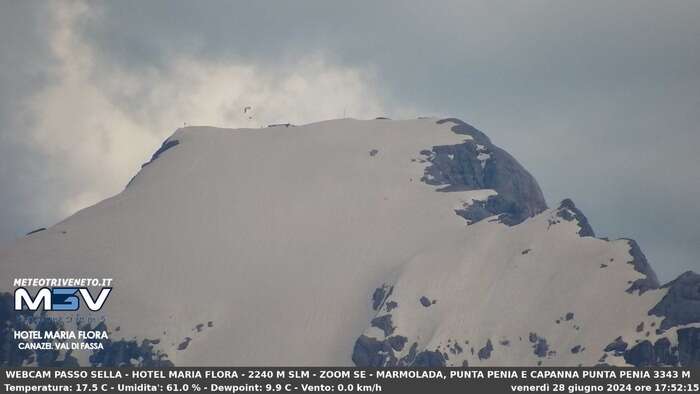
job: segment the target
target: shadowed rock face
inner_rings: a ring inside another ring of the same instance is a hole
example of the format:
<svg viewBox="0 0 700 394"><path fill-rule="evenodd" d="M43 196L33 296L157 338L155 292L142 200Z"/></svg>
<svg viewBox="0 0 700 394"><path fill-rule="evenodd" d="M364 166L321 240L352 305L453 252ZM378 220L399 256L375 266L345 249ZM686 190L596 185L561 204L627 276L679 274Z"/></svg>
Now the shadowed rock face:
<svg viewBox="0 0 700 394"><path fill-rule="evenodd" d="M469 135L472 139L456 145L434 146L431 151L421 152L431 164L426 169L422 181L435 186L442 186L438 190L444 192L484 189L494 189L499 195L489 197L486 202L478 202L467 208L456 212L472 223L489 216L498 215L501 222L512 226L545 210L547 206L543 195L535 179L509 154L493 144L486 135L459 119L450 118L438 121L437 124L454 123L452 131L458 134Z"/></svg>
<svg viewBox="0 0 700 394"><path fill-rule="evenodd" d="M161 146L152 156L150 160L146 163L144 163L142 167L144 167L151 163L159 158L159 156L165 152L166 151L178 145L179 145L179 140L175 139L170 139L170 138L165 140Z"/></svg>
<svg viewBox="0 0 700 394"><path fill-rule="evenodd" d="M667 338L660 338L654 343L647 340L639 343L624 353L625 362L637 367L665 366L700 367L700 328L692 327L677 330L678 346L672 346L671 341Z"/></svg>
<svg viewBox="0 0 700 394"><path fill-rule="evenodd" d="M493 346L491 341L489 339L484 347L480 349L478 353L478 357L480 360L484 360L489 359L493 350Z"/></svg>
<svg viewBox="0 0 700 394"><path fill-rule="evenodd" d="M595 234L586 217L575 205L571 199L564 199L561 203L557 215L563 219L569 221L577 221L580 228L578 234L582 237L595 237Z"/></svg>
<svg viewBox="0 0 700 394"><path fill-rule="evenodd" d="M387 337L393 333L395 328L392 323L392 315L389 314L374 318L371 322L371 326L381 329Z"/></svg>
<svg viewBox="0 0 700 394"><path fill-rule="evenodd" d="M623 341L622 336L618 337L605 348L604 347L604 352L612 352L616 355L619 356L624 354L628 347L627 343Z"/></svg>
<svg viewBox="0 0 700 394"><path fill-rule="evenodd" d="M700 328L689 328L679 329L677 333L678 337L678 344L679 362L681 366L690 367L700 367Z"/></svg>
<svg viewBox="0 0 700 394"><path fill-rule="evenodd" d="M386 299L391 294L392 288L382 284L382 287L377 288L374 292L372 297L373 301L373 305L372 306L374 310L378 310L382 305Z"/></svg>
<svg viewBox="0 0 700 394"><path fill-rule="evenodd" d="M14 339L13 332L15 329L22 330L28 327L24 322L31 314L29 311L14 311L14 296L10 293L0 293L0 366L5 367L13 367L20 366L26 362L34 360L33 352L26 350L19 350L17 344L21 341Z"/></svg>
<svg viewBox="0 0 700 394"><path fill-rule="evenodd" d="M163 142L161 146L152 156L150 160L142 165L142 169L147 166L159 158L163 153L172 148L179 145L180 141L176 139L168 138ZM138 175L133 176L127 184L126 189L130 186L134 180Z"/></svg>
<svg viewBox="0 0 700 394"><path fill-rule="evenodd" d="M680 325L688 324L696 322L700 322L700 275L693 272L688 271L673 281L663 286L663 288L668 288L668 292L660 302L648 312L651 315L659 316L664 318L660 325L660 329L665 330Z"/></svg>
<svg viewBox="0 0 700 394"><path fill-rule="evenodd" d="M644 254L635 240L628 239L630 246L630 250L629 252L633 259L628 263L633 265L636 271L645 275L645 277L635 280L627 291L627 292L632 293L637 290L639 295L647 291L659 288L660 284L655 273L648 262Z"/></svg>
<svg viewBox="0 0 700 394"><path fill-rule="evenodd" d="M361 335L355 343L352 356L352 360L355 365L359 367L404 367L408 366L421 367L441 367L445 366L445 355L437 351L427 351L417 352L418 343L414 343L404 357L397 358L395 352L401 352L405 346L408 338L401 336L393 336L381 341L371 337Z"/></svg>
<svg viewBox="0 0 700 394"><path fill-rule="evenodd" d="M445 359L443 354L437 351L423 351L416 356L415 361L411 366L418 367L441 367L445 366Z"/></svg>

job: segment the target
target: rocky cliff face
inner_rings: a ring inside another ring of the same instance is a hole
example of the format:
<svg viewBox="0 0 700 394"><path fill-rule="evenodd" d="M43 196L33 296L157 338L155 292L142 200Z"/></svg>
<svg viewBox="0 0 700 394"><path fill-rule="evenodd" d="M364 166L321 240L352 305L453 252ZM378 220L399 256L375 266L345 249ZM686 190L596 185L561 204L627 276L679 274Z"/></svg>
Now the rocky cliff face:
<svg viewBox="0 0 700 394"><path fill-rule="evenodd" d="M437 124L450 124L452 132L471 137L460 144L435 146L430 150L420 151L430 165L425 168L425 175L421 180L430 185L438 186L438 191L444 192L486 189L497 193L484 200L456 212L472 224L484 218L496 215L503 224L514 225L546 209L545 199L535 179L509 154L491 143L488 137L473 127L458 119L442 119Z"/></svg>
<svg viewBox="0 0 700 394"><path fill-rule="evenodd" d="M84 210L50 228L32 234L0 252L0 277L114 277L113 294L95 322L78 324L65 312L32 313L12 311L11 281L0 285L1 361L3 365L103 366L232 365L480 366L491 365L698 365L700 361L700 276L689 272L662 287L638 244L629 239L596 239L592 225L570 199L548 208L537 182L513 157L492 143L486 135L458 119L377 120L363 121L344 119L306 125L236 130L196 127L177 130L160 148L120 194ZM19 351L11 330L36 328L109 330L103 350L76 352Z"/></svg>

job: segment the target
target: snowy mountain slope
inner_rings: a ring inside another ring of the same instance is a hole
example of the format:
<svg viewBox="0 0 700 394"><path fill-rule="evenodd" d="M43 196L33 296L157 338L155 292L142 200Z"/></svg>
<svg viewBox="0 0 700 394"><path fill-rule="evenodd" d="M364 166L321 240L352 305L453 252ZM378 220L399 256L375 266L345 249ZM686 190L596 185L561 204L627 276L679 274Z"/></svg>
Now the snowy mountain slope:
<svg viewBox="0 0 700 394"><path fill-rule="evenodd" d="M604 348L618 336L632 343L637 339L655 340L660 337L651 328L659 324L660 318L647 316L648 307L659 302L662 292L628 293L629 281L645 277L628 264L630 243L625 240L609 242L590 237L580 238L578 222L561 220L558 215L567 208L556 208L545 212L512 228L486 221L475 224L469 231L460 233L435 248L413 257L386 286L393 290L384 300L378 319L391 315L392 336L405 337L407 342L401 352L395 352L394 357L401 359L409 354L411 344L416 343L418 352L427 348L440 353L433 356L452 365L524 365L596 365L605 354ZM382 327L375 320L361 341L386 340ZM620 356L605 361L611 364L625 364ZM649 328L639 333L635 329L641 321ZM363 351L356 351L356 359L359 363Z"/></svg>
<svg viewBox="0 0 700 394"><path fill-rule="evenodd" d="M345 119L294 127L232 130L193 126L176 131L120 194L84 210L45 231L35 233L0 251L0 271L9 292L14 277L114 277L114 290L102 312L112 336L106 350L98 354L5 355L23 363L58 364L65 360L102 365L171 362L177 365L449 365L594 365L602 360L614 364L673 363L698 361L700 348L698 277L690 273L661 290L636 243L627 240L609 241L596 239L583 214L569 201L549 210L533 177L508 154L491 143L484 134L457 119L379 120L364 121ZM2 319L16 321L4 305Z"/></svg>

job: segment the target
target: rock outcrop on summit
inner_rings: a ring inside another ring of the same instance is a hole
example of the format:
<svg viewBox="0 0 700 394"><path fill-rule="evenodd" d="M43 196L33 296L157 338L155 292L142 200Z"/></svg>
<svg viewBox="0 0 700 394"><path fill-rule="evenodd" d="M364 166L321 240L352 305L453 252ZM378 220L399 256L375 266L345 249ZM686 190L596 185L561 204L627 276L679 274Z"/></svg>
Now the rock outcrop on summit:
<svg viewBox="0 0 700 394"><path fill-rule="evenodd" d="M124 191L41 231L34 232L0 251L0 276L9 280L0 286L0 364L58 366L280 365L433 366L487 366L700 365L700 275L689 272L662 286L638 244L630 239L599 239L584 213L569 198L549 208L534 177L509 154L492 143L485 134L459 119L422 118L414 120L332 120L302 126L236 130L193 126L177 130L131 180ZM87 321L66 312L33 313L12 310L12 278L113 278L113 292L100 312L79 311ZM103 350L65 351L19 350L12 329L108 330Z"/></svg>

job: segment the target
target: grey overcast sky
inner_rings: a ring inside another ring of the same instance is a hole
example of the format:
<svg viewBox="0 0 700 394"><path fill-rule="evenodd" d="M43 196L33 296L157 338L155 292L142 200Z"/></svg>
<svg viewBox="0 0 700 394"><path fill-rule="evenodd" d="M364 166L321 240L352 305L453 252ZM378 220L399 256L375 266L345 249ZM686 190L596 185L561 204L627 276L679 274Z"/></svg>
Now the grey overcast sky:
<svg viewBox="0 0 700 394"><path fill-rule="evenodd" d="M669 280L685 270L700 271L700 213L696 201L700 194L700 44L700 2L694 1L379 1L301 1L297 2L179 1L48 2L4 0L0 6L0 244L5 244L33 229L55 223L83 207L119 192L165 137L185 123L240 127L283 121L302 123L343 116L408 118L421 115L456 116L476 126L514 155L538 180L551 206L568 196L587 214L599 236L636 238L662 280ZM252 105L254 120L241 116L241 107Z"/></svg>

